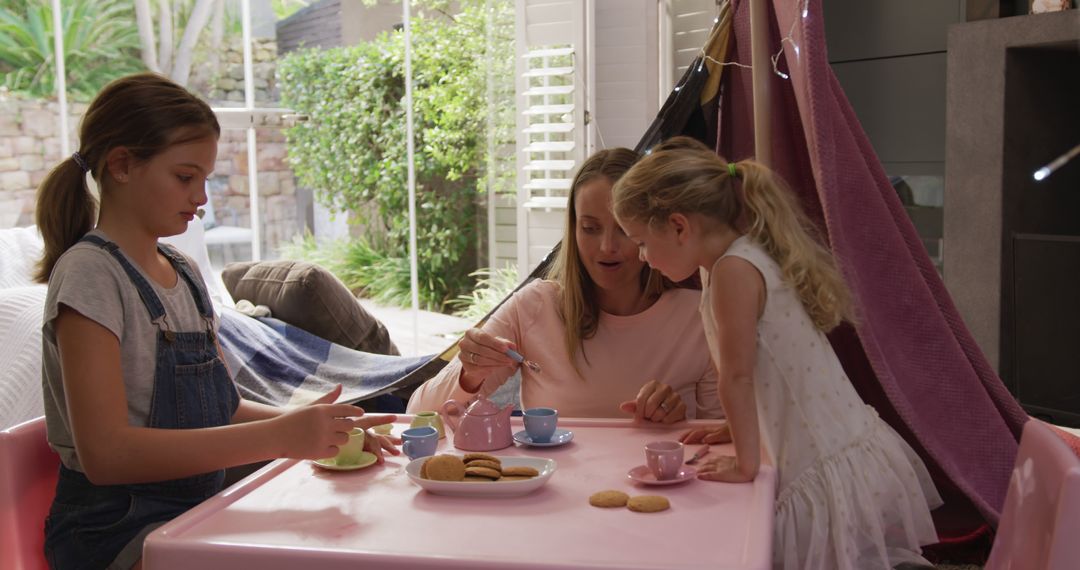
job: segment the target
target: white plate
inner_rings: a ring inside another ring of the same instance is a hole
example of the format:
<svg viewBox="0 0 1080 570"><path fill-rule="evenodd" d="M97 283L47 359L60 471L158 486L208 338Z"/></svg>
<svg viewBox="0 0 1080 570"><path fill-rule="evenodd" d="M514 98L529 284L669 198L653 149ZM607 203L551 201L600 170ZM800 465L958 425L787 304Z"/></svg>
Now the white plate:
<svg viewBox="0 0 1080 570"><path fill-rule="evenodd" d="M551 459L532 457L510 456L498 456L503 467L526 466L536 468L540 475L529 479L517 481L465 482L436 481L424 479L419 476L421 466L429 457L418 458L406 465L406 473L412 481L429 492L440 495L486 497L501 497L525 495L532 492L546 484L556 469L556 462Z"/></svg>

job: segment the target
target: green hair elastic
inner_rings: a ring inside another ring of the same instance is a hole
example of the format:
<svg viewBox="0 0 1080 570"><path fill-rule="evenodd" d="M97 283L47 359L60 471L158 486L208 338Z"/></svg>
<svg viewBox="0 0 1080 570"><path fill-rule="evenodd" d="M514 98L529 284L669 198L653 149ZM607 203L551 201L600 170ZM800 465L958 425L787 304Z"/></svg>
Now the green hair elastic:
<svg viewBox="0 0 1080 570"><path fill-rule="evenodd" d="M728 171L731 177L733 177L737 178L738 176L735 163L731 162L730 161L727 165Z"/></svg>

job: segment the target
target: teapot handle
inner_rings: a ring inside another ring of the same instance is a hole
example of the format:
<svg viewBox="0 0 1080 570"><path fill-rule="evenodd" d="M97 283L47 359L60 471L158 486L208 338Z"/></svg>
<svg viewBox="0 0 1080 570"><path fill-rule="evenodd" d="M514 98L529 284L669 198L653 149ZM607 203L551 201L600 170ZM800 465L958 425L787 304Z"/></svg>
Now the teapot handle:
<svg viewBox="0 0 1080 570"><path fill-rule="evenodd" d="M461 409L456 401L452 399L450 399L443 404L441 410L451 428L455 433L458 431L459 421L459 417Z"/></svg>

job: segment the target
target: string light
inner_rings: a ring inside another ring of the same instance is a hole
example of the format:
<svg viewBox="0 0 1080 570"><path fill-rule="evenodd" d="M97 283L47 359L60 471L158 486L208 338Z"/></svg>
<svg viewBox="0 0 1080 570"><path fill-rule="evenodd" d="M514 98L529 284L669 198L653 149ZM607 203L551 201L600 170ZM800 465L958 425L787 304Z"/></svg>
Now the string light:
<svg viewBox="0 0 1080 570"><path fill-rule="evenodd" d="M790 75L779 70L778 63L779 59L783 52L785 42L791 44L797 59L800 55L800 50L799 45L795 42L794 37L797 25L808 18L808 4L809 0L802 0L801 15L801 19L797 18L793 20L787 35L781 39L779 49L771 58L774 73L784 79L790 79Z"/></svg>
<svg viewBox="0 0 1080 570"><path fill-rule="evenodd" d="M776 75L786 80L790 80L790 75L780 70L778 63L784 48L784 43L789 43L792 45L796 58L800 58L800 46L795 42L794 37L795 32L800 19L794 19L792 23L787 35L781 39L779 50L770 58L772 63L773 71ZM702 46L699 56L704 59L720 66L733 66L748 69L752 69L752 65L748 65L733 61L729 62L722 62L708 55L705 51L705 46ZM801 0L801 20L807 20L809 13L808 6L809 0ZM714 19L714 25L719 22L719 17Z"/></svg>

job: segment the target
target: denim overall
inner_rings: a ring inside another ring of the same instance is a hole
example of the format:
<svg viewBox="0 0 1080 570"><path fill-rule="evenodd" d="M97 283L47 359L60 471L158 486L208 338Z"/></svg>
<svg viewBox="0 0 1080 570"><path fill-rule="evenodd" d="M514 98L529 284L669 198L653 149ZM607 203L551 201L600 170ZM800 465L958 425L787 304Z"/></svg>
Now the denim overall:
<svg viewBox="0 0 1080 570"><path fill-rule="evenodd" d="M45 551L50 567L56 569L98 569L107 567L131 540L148 525L168 521L215 494L222 488L224 470L174 480L152 483L99 486L90 482L85 475L61 465L55 498L45 525ZM97 245L112 254L135 285L152 321L158 326L154 385L147 428L193 429L227 425L239 404L239 398L215 345L212 308L207 293L182 256L160 244L157 249L169 259L180 277L187 282L206 327L205 332L175 332L170 330L164 307L149 283L120 252L118 246L97 236L87 235L81 240Z"/></svg>

